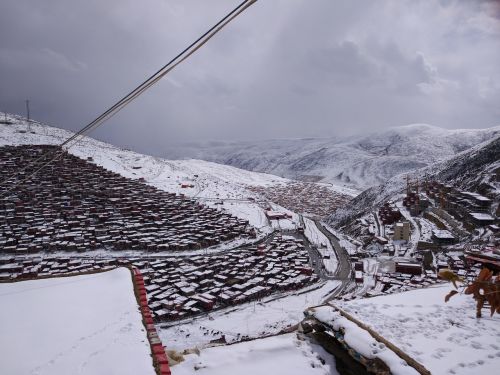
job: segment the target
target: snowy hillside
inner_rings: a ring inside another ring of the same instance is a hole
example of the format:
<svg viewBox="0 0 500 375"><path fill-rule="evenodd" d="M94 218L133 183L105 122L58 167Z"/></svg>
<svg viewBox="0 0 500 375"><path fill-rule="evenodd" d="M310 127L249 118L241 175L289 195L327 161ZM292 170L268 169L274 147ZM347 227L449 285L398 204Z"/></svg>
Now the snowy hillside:
<svg viewBox="0 0 500 375"><path fill-rule="evenodd" d="M448 130L424 124L414 124L389 129L379 133L347 138L272 140L260 142L209 142L166 149L165 154L169 157L195 157L254 171L270 173L294 179L321 180L339 185L349 186L361 190L381 183L398 174L426 166L449 157L500 134L500 126L488 129L460 130Z"/></svg>
<svg viewBox="0 0 500 375"><path fill-rule="evenodd" d="M264 230L270 230L270 225L265 216L263 208L257 202L259 196L247 189L250 187L266 187L289 182L289 180L272 175L248 171L229 166L201 160L167 160L127 150L87 137L70 149L69 152L81 158L92 158L93 162L125 177L137 179L143 178L147 184L169 192L180 193L196 198L202 199L204 203L214 206L220 205L232 214L240 218L249 220L250 224ZM17 116L10 115L6 118L13 124L0 124L0 145L59 144L73 134L69 131L35 122L31 122L31 132L27 131L27 123L25 119Z"/></svg>
<svg viewBox="0 0 500 375"><path fill-rule="evenodd" d="M494 171L500 168L500 134L494 138L484 142L445 160L414 171L408 174L411 179L435 179L444 181L462 189L475 191L479 190L483 193L492 196L498 200L500 193L500 185L498 181L490 181L488 176L492 175ZM407 174L403 173L392 178L382 184L366 190L351 201L348 208L339 210L330 217L330 222L335 225L345 224L354 217L359 217L388 200L394 200L398 195L402 195L405 191Z"/></svg>

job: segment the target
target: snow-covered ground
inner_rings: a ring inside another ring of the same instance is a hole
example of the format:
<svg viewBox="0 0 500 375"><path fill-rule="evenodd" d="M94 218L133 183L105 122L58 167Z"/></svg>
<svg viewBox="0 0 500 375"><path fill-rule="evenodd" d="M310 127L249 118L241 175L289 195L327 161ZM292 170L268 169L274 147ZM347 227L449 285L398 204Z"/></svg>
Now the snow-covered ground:
<svg viewBox="0 0 500 375"><path fill-rule="evenodd" d="M271 296L259 301L252 302L215 312L205 316L192 319L167 327L159 327L158 331L163 343L170 349L181 351L185 349L197 347L201 348L209 344L211 340L218 339L224 334L227 342L236 342L244 336L255 337L271 334L275 334L300 322L304 319L303 311L310 306L320 304L326 296L341 283L337 281L329 281L322 284L320 288L313 286L298 292L280 296Z"/></svg>
<svg viewBox="0 0 500 375"><path fill-rule="evenodd" d="M263 374L284 375L295 374L310 375L337 374L333 357L320 346L312 344L306 340L299 340L295 334L286 334L228 346L219 346L203 349L199 355L193 354L185 356L185 361L172 367L172 372L176 375L198 374L203 375L220 375L231 374L246 375Z"/></svg>
<svg viewBox="0 0 500 375"><path fill-rule="evenodd" d="M317 227L314 221L305 217L303 218L305 226L304 234L310 242L316 246L318 250L322 257L322 261L326 271L330 274L334 274L337 269L338 265L338 260L335 252L332 245L328 239Z"/></svg>
<svg viewBox="0 0 500 375"><path fill-rule="evenodd" d="M134 293L130 270L124 268L120 268L107 272L81 276L47 279L0 284L0 374L10 375L21 374L39 375L98 374L156 374L152 363L151 352Z"/></svg>
<svg viewBox="0 0 500 375"><path fill-rule="evenodd" d="M475 319L475 302L470 295L456 295L446 304L443 299L451 287L447 284L434 287L378 297L339 302L334 303L370 327L418 361L434 374L490 374L497 373L500 366L500 318L498 314L490 318L486 311L480 319Z"/></svg>

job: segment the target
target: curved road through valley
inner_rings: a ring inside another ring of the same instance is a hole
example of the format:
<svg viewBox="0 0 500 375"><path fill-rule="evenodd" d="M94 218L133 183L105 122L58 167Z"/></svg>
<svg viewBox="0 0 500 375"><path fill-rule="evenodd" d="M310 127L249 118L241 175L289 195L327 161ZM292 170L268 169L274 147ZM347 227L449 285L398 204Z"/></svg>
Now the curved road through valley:
<svg viewBox="0 0 500 375"><path fill-rule="evenodd" d="M324 301L327 302L343 294L353 282L351 270L351 264L350 260L349 255L345 249L338 243L338 238L334 235L318 220L314 220L315 223L318 229L327 237L336 253L338 261L338 267L333 278L333 279L341 281L341 285Z"/></svg>

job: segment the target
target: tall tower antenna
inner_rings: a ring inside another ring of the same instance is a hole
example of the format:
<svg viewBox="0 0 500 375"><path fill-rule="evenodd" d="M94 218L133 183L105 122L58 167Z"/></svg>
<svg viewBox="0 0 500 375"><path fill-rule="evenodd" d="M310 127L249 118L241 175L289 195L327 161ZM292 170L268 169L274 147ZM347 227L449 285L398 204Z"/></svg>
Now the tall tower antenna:
<svg viewBox="0 0 500 375"><path fill-rule="evenodd" d="M28 128L28 132L31 132L31 124L30 115L29 100L26 100L26 110L27 114Z"/></svg>

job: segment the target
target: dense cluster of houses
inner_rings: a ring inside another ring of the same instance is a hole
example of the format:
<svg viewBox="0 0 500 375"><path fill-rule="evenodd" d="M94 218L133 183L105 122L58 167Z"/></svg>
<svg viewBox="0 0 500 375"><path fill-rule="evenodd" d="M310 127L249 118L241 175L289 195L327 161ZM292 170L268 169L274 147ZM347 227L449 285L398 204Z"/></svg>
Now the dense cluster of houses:
<svg viewBox="0 0 500 375"><path fill-rule="evenodd" d="M12 175L17 175L17 181L28 179L17 187L13 181L0 187L0 247L3 253L23 254L44 251L85 251L91 249L162 251L172 251L204 248L242 236L255 236L255 230L248 226L248 222L232 216L227 213L208 207L183 196L162 191L147 185L143 181L128 179L86 160L67 153L31 177L34 168L22 169L44 154L55 150L57 146L5 146L0 148L0 178L3 182ZM6 194L13 184L16 188Z"/></svg>
<svg viewBox="0 0 500 375"><path fill-rule="evenodd" d="M471 247L465 250L465 263L469 266L473 264L479 264L500 273L500 252L498 247L485 245L480 245L475 247Z"/></svg>
<svg viewBox="0 0 500 375"><path fill-rule="evenodd" d="M207 257L201 256L182 258L159 259L153 262L137 262L133 264L141 270L147 285L146 288L153 316L158 321L167 321L181 318L211 310L218 307L242 303L261 298L275 292L298 289L318 280L309 264L309 256L301 241L291 237L279 236L267 245L256 248L239 250Z"/></svg>
<svg viewBox="0 0 500 375"><path fill-rule="evenodd" d="M430 238L431 242L422 241L417 244L419 249L439 248L457 243L459 237L470 235L464 228L471 232L479 229L486 230L497 239L492 241L500 244L500 234L499 221L500 208L496 207L495 213L493 200L476 192L462 191L437 181L425 181L420 185L421 191L419 193L419 182L413 183L408 179L407 184L406 195L403 199L403 204L412 216L418 216L422 214L424 219L434 224L436 228L432 230ZM378 213L379 220L383 225L394 224L393 240L408 240L409 230L405 231L404 224L399 222L402 218L401 213L394 203L389 201L379 208ZM376 235L374 241L382 241ZM386 246L385 242L380 245ZM373 230L370 234L374 235Z"/></svg>
<svg viewBox="0 0 500 375"><path fill-rule="evenodd" d="M384 272L369 273L373 285L363 294L348 294L345 299L359 298L365 296L369 297L427 287L436 283L444 282L438 276L438 272L442 269L450 269L466 281L471 281L475 279L479 273L483 265L479 261L459 252L451 252L447 253L437 253L433 270L424 270L420 261L405 260L401 258L394 261L394 268L389 273L385 266ZM362 261L353 258L353 266L355 277L355 281L360 284L364 283L366 275Z"/></svg>
<svg viewBox="0 0 500 375"><path fill-rule="evenodd" d="M418 181L413 185L408 179L406 195L403 199L403 205L412 216L424 215L417 222L429 240L420 240L417 244L416 253L409 253L412 227L409 222L405 220L397 205L390 201L384 203L375 214L357 220L353 233L360 241L364 251L351 256L356 283L360 283L360 294L370 296L425 287L438 281L437 272L443 268L451 269L464 279L473 280L483 266L500 271L498 212L493 211L496 207L491 199L476 192L462 191L435 181L425 182L419 186ZM361 258L373 256L385 255L380 260L384 265L379 273L365 272ZM477 249L471 249L466 245L458 245L459 237L470 235L464 228L475 234L475 243L481 243ZM376 235L377 217L381 227L381 235ZM360 296L354 294L345 298L356 298ZM391 224L393 229L384 227Z"/></svg>
<svg viewBox="0 0 500 375"><path fill-rule="evenodd" d="M143 276L148 297L149 306L156 321L164 321L178 319L211 310L218 307L242 303L257 299L279 291L286 291L301 288L318 280L309 264L309 256L301 240L290 236L281 236L277 235L270 242L254 248L241 249L210 255L201 255L185 257L140 257L127 259L119 258L99 259L82 256L77 258L48 256L44 257L28 256L4 257L0 259L0 281L6 281L72 274L86 273L109 269L118 266L133 266L139 269Z"/></svg>
<svg viewBox="0 0 500 375"><path fill-rule="evenodd" d="M435 200L438 205L464 224L467 229L472 230L481 227L491 226L498 230L497 225L499 221L497 216L500 212L497 207L498 212L492 213L492 207L493 201L489 198L475 192L464 191L458 190L449 185L444 184L436 181L426 182L426 194Z"/></svg>
<svg viewBox="0 0 500 375"><path fill-rule="evenodd" d="M272 186L267 188L261 187L250 187L249 189L262 195L268 200L273 202L292 211L311 214L322 218L328 216L350 199L348 196L337 193L325 186L316 183L300 182Z"/></svg>
<svg viewBox="0 0 500 375"><path fill-rule="evenodd" d="M423 288L439 282L437 275L434 271L423 271L421 264L412 262L395 262L395 268L394 272L378 272L369 276L372 284L363 294L358 294L354 293L346 296L345 299L351 299L366 296L370 297L383 294L388 294L420 288ZM364 283L365 274L363 271L363 263L358 261L354 263L355 281L360 284Z"/></svg>
<svg viewBox="0 0 500 375"><path fill-rule="evenodd" d="M411 182L407 175L407 180L406 195L403 199L403 206L407 208L411 216L419 216L424 210L430 206L430 201L424 196L420 194L419 189L420 185L418 180Z"/></svg>
<svg viewBox="0 0 500 375"><path fill-rule="evenodd" d="M467 251L466 252L458 251L451 251L447 253L441 253L435 254L436 258L435 262L436 266L436 271L438 272L442 269L450 269L463 279L466 284L476 279L481 269L483 268L484 264L478 261L474 258L470 259Z"/></svg>
<svg viewBox="0 0 500 375"><path fill-rule="evenodd" d="M400 211L393 202L389 201L383 204L378 210L378 214L380 221L383 225L389 225L394 223L398 221L402 218L402 215Z"/></svg>
<svg viewBox="0 0 500 375"><path fill-rule="evenodd" d="M375 275L375 286L366 292L366 296L374 296L384 294L389 294L421 288L424 288L434 284L440 282L435 273L429 270L428 273L421 275L414 275L407 273L400 272L392 273L379 273Z"/></svg>

